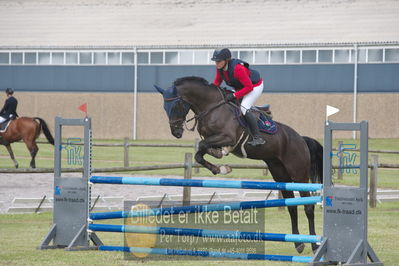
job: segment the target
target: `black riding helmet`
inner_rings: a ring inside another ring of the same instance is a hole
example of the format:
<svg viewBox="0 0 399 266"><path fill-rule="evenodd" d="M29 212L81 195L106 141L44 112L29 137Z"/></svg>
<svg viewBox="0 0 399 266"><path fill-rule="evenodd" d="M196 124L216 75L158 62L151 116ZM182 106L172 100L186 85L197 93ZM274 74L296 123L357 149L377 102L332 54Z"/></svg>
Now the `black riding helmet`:
<svg viewBox="0 0 399 266"><path fill-rule="evenodd" d="M11 88L7 88L5 91L7 95L8 94L12 95L14 92L15 91Z"/></svg>
<svg viewBox="0 0 399 266"><path fill-rule="evenodd" d="M227 60L231 59L232 55L230 50L228 48L224 48L220 50L215 50L211 59L213 61L218 61Z"/></svg>

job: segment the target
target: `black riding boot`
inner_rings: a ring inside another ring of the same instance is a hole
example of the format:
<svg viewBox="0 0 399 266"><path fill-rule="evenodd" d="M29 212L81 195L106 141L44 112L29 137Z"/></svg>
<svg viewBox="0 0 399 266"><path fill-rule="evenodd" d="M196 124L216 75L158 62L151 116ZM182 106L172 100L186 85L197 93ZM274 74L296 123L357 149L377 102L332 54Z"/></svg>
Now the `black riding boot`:
<svg viewBox="0 0 399 266"><path fill-rule="evenodd" d="M257 124L257 119L254 114L250 111L247 111L245 114L245 118L248 125L249 131L250 129L250 134L252 137L252 141L249 141L248 143L253 146L261 145L265 143L266 142L260 135L260 133Z"/></svg>

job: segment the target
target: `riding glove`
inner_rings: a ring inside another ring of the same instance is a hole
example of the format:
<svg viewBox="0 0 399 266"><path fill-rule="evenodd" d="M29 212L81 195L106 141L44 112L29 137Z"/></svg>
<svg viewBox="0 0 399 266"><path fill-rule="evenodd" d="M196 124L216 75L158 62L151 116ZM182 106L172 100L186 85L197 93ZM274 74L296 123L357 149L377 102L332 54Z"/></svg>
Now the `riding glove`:
<svg viewBox="0 0 399 266"><path fill-rule="evenodd" d="M227 94L225 98L226 103L227 102L231 101L235 101L236 99L236 98L233 93L229 93L231 94Z"/></svg>

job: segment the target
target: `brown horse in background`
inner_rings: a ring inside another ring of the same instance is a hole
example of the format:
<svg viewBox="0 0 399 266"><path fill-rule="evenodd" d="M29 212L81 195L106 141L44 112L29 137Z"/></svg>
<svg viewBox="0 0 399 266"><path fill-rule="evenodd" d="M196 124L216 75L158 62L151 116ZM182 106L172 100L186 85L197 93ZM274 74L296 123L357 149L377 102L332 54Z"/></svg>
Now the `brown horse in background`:
<svg viewBox="0 0 399 266"><path fill-rule="evenodd" d="M16 168L18 168L18 162L16 161L10 144L17 141L23 140L25 143L30 153L31 157L30 168L36 168L35 157L39 149L36 143L36 141L42 130L50 144L54 145L54 139L50 132L46 123L44 120L38 117L21 117L14 120L12 120L5 133L0 133L0 144L6 146L11 158L13 161Z"/></svg>

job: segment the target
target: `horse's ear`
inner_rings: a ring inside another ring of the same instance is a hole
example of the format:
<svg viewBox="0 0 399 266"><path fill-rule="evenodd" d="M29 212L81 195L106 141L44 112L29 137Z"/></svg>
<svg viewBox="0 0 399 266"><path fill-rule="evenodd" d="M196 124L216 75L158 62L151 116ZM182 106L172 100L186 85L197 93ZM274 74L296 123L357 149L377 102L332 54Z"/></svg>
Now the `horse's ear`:
<svg viewBox="0 0 399 266"><path fill-rule="evenodd" d="M165 90L158 86L154 84L154 86L159 93L164 94L164 92Z"/></svg>

